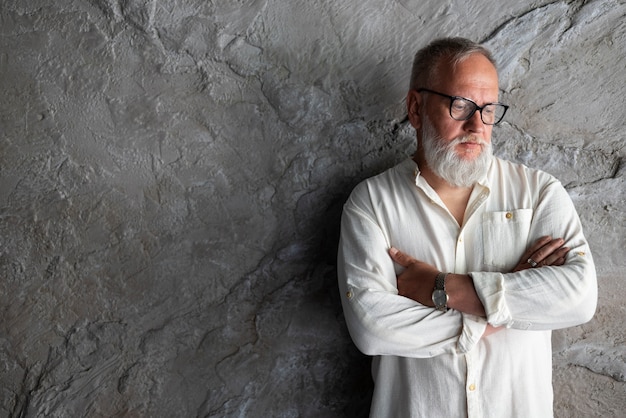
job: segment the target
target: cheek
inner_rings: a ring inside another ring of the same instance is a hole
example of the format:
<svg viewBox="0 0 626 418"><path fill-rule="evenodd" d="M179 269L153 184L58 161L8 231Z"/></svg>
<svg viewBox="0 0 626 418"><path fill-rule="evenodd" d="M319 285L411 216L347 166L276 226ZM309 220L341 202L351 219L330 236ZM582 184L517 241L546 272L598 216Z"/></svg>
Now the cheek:
<svg viewBox="0 0 626 418"><path fill-rule="evenodd" d="M451 141L454 139L466 135L462 128L462 123L448 118L449 120L444 119L439 121L440 122L433 125L438 135L443 139L447 141Z"/></svg>
<svg viewBox="0 0 626 418"><path fill-rule="evenodd" d="M485 127L485 129L483 135L484 140L488 142L491 142L492 132L493 126L489 125Z"/></svg>

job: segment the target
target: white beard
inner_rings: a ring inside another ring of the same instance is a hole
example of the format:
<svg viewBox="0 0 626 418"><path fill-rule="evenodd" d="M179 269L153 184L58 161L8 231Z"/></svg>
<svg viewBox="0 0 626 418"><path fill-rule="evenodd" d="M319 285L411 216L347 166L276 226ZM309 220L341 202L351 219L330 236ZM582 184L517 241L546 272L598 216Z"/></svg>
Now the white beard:
<svg viewBox="0 0 626 418"><path fill-rule="evenodd" d="M422 131L422 145L426 162L433 173L444 180L451 185L457 187L472 187L487 171L493 158L491 144L483 140L470 135L462 137L458 137L446 144L435 131L434 127L428 118L424 117ZM483 147L481 153L474 160L470 161L465 160L460 157L455 150L455 146L465 142L477 142Z"/></svg>

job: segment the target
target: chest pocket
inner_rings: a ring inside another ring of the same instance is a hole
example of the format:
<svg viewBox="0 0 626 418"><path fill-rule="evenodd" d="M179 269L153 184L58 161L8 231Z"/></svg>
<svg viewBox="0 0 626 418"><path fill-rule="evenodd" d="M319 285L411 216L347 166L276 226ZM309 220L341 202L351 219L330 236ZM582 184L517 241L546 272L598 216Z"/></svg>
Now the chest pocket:
<svg viewBox="0 0 626 418"><path fill-rule="evenodd" d="M515 267L515 266L526 249L533 212L533 209L518 209L509 211L488 212L483 214L482 233L483 237L484 259L484 265L495 267L501 271L506 271Z"/></svg>

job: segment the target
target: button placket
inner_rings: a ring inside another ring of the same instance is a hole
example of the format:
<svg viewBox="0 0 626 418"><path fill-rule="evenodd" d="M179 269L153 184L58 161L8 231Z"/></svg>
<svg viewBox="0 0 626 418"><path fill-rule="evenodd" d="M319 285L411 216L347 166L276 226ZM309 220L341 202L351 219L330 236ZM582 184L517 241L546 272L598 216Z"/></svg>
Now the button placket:
<svg viewBox="0 0 626 418"><path fill-rule="evenodd" d="M482 416L478 391L478 385L476 381L476 376L477 372L471 352L465 354L467 371L466 380L466 392L468 412L468 417L480 417Z"/></svg>

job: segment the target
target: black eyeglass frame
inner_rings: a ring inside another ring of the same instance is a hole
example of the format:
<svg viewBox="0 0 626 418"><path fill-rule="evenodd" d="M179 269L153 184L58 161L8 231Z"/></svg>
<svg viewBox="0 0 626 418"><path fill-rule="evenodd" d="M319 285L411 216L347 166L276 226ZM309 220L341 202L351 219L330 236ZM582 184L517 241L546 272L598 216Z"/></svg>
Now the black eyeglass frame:
<svg viewBox="0 0 626 418"><path fill-rule="evenodd" d="M451 118L458 121L465 121L470 119L475 113L478 110L480 114L481 120L484 124L489 125L498 125L504 118L509 106L499 102L492 103L488 103L481 107L472 100L461 96L452 96L432 90L425 88L419 88L415 90L420 93L422 92L426 92L434 94L450 99L449 113ZM452 105L455 100L463 100L470 103L474 105L474 110L465 118L461 119L455 118L452 114ZM493 123L488 123L484 121L482 112L488 105L497 105L502 106L504 110L500 118L497 122Z"/></svg>

